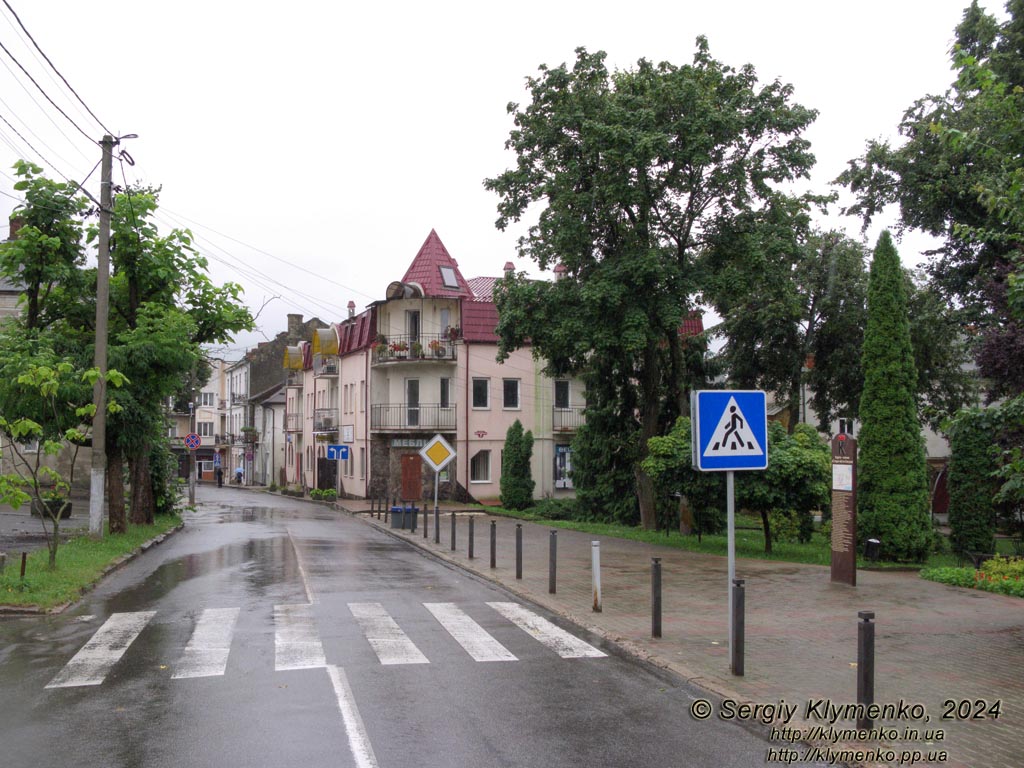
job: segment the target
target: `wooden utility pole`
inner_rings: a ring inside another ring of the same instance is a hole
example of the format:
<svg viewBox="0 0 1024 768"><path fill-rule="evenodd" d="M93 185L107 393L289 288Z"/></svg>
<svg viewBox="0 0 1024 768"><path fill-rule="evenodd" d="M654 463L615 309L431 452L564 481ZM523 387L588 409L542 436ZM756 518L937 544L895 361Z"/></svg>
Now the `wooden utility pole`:
<svg viewBox="0 0 1024 768"><path fill-rule="evenodd" d="M94 366L101 373L94 386L94 397L95 411L92 433L92 458L90 476L89 531L92 536L102 536L105 513L105 483L107 460L105 448L106 418L106 390L109 293L109 255L110 221L112 206L112 151L115 141L111 135L104 135L101 141L102 153L98 245L97 291Z"/></svg>

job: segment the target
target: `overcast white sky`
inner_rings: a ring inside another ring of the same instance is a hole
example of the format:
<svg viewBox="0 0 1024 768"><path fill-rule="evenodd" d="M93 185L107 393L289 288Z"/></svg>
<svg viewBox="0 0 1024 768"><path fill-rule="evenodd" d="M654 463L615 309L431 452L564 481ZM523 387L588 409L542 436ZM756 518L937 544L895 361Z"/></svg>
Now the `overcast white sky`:
<svg viewBox="0 0 1024 768"><path fill-rule="evenodd" d="M610 66L629 69L639 58L683 64L692 60L696 35L708 36L712 55L735 68L751 62L764 82L777 79L794 84L796 101L821 112L809 135L819 164L808 187L822 193L869 138L892 137L903 110L919 95L944 91L953 78L947 54L967 0L862 0L856 4L812 0L688 2L523 0L514 3L398 2L358 5L311 0L272 3L261 0L102 0L6 0L53 63L110 131L140 137L123 143L137 163L124 169L128 180L163 186L161 221L192 229L217 281L239 281L254 311L273 298L259 316L260 333L241 335L228 355L284 330L288 312L339 321L350 299L361 309L401 275L433 227L467 276L498 275L507 260L535 274L531 264L515 260L515 235L495 230L496 198L481 183L512 164L503 147L512 124L505 104L528 101L523 80L542 64L572 62L576 46L607 51ZM16 204L11 165L22 156L80 182L96 164L101 152L51 106L5 53L0 50L0 113L12 126L0 122L0 222ZM0 41L95 141L104 130L73 103L20 32L8 8L0 4ZM907 237L900 250L905 263L917 263L924 240ZM836 218L826 223L859 234L859 221ZM98 197L98 170L85 186ZM1002 1L987 3L988 10L1003 15ZM27 139L55 170L24 145Z"/></svg>

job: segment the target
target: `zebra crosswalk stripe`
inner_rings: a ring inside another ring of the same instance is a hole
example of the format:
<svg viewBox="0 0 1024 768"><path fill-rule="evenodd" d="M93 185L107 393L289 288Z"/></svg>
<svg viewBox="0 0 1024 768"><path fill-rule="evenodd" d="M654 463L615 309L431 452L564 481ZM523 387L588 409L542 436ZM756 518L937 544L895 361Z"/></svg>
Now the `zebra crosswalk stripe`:
<svg viewBox="0 0 1024 768"><path fill-rule="evenodd" d="M305 604L279 605L274 607L275 643L275 667L276 671L325 667L326 660L322 644L316 628L311 605Z"/></svg>
<svg viewBox="0 0 1024 768"><path fill-rule="evenodd" d="M240 608L205 609L198 622L179 662L177 671L172 675L172 679L181 679L214 676L222 676L225 672L235 626L239 614Z"/></svg>
<svg viewBox="0 0 1024 768"><path fill-rule="evenodd" d="M488 602L487 604L507 619L515 624L563 658L592 658L605 657L606 654L558 627L549 621L516 603L506 602Z"/></svg>
<svg viewBox="0 0 1024 768"><path fill-rule="evenodd" d="M425 608L430 611L442 626L466 651L477 662L505 661L516 661L517 657L510 652L476 622L453 603L424 603Z"/></svg>
<svg viewBox="0 0 1024 768"><path fill-rule="evenodd" d="M59 688L100 685L113 667L156 613L156 610L146 612L116 613L111 615L92 637L45 688Z"/></svg>
<svg viewBox="0 0 1024 768"><path fill-rule="evenodd" d="M401 629L380 603L350 603L348 606L382 665L425 664L430 662Z"/></svg>

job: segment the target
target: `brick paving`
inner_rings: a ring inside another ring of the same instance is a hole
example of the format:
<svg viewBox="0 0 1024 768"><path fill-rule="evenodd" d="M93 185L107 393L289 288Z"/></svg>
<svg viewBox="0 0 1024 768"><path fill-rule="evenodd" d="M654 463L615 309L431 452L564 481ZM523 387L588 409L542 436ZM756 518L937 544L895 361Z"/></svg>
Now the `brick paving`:
<svg viewBox="0 0 1024 768"><path fill-rule="evenodd" d="M823 698L838 705L856 702L857 613L868 610L876 612L875 701L881 704L923 704L928 722L901 718L877 721L874 725L897 728L897 740L844 743L855 748L890 747L895 750L921 750L923 758L915 763L967 768L1017 768L1024 760L1024 600L945 586L920 579L916 573L859 571L857 587L830 584L828 567L737 559L736 576L746 580L745 676L737 678L729 670L727 635L727 565L725 557L686 552L662 546L563 530L557 532L557 595L548 594L549 527L523 521L523 579L516 580L514 562L515 520L459 510L455 552L450 550L450 511L441 515L440 544L435 544L431 514L427 538L403 530L392 533L503 586L721 697L751 703L786 703L800 705L793 725L828 727L828 722L804 718L807 702ZM945 700L1002 702L999 719L941 720ZM651 639L651 557L662 558L663 638ZM592 612L591 541L600 541L603 612ZM343 501L339 505L375 526L386 527L361 502ZM489 527L494 520L497 534L497 568L489 568ZM468 516L475 520L475 560L468 559ZM927 752L947 751L947 760L926 761ZM836 728L855 728L853 720L838 720ZM772 746L793 747L784 741Z"/></svg>

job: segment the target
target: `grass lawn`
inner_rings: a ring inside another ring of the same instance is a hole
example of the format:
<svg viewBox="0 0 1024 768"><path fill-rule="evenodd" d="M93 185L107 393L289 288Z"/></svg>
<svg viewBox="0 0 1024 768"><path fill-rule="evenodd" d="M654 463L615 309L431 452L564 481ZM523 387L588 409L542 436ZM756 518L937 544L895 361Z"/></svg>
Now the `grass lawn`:
<svg viewBox="0 0 1024 768"><path fill-rule="evenodd" d="M520 512L498 508L483 508L487 513L522 519L552 527L669 546L684 550L725 556L727 552L727 538L725 534L703 535L699 543L696 535L684 536L675 531L669 532L646 531L641 528L617 524L551 520L528 511ZM773 541L773 551L770 556L764 553L764 537L759 517L737 514L735 543L736 557L801 563L827 566L831 564L831 541L816 530L810 543L804 544ZM958 565L956 556L950 553L932 554L924 564L872 563L858 556L858 568L894 568L949 567ZM1008 541L999 541L1000 553L1012 554L1012 544Z"/></svg>
<svg viewBox="0 0 1024 768"><path fill-rule="evenodd" d="M75 538L61 544L57 554L57 566L55 570L48 569L49 550L45 548L28 553L25 581L20 580L20 557L13 562L9 557L6 569L0 577L0 605L27 607L32 606L47 609L78 599L84 589L97 582L106 567L119 557L134 550L147 541L177 526L182 521L178 515L157 516L155 523L149 526L130 526L128 533L115 535L106 534L102 539L94 540L87 535Z"/></svg>

